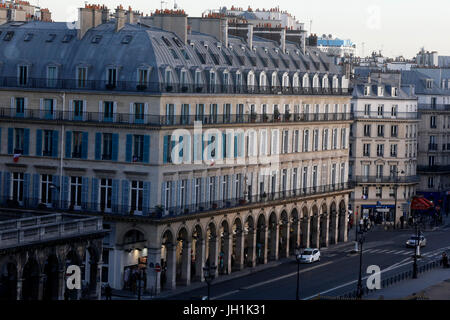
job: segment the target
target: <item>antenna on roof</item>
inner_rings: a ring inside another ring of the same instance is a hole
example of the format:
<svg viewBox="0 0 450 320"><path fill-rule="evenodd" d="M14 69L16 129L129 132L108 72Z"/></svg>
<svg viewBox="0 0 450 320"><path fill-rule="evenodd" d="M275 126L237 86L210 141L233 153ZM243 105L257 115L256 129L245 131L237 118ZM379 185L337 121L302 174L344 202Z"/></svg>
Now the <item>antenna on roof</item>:
<svg viewBox="0 0 450 320"><path fill-rule="evenodd" d="M174 0L174 10L178 9L178 4L177 6L176 0Z"/></svg>

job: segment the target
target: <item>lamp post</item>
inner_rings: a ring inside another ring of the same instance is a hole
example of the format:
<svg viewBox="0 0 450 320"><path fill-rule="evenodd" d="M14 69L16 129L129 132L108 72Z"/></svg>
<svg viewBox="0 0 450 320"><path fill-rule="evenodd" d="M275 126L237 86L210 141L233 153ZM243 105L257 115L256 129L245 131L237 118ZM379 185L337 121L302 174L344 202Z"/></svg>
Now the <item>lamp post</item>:
<svg viewBox="0 0 450 320"><path fill-rule="evenodd" d="M207 294L208 300L210 300L210 288L212 281L215 277L215 272L217 268L217 266L208 264L203 267L204 277L208 287L208 296Z"/></svg>
<svg viewBox="0 0 450 320"><path fill-rule="evenodd" d="M362 277L362 260L363 244L365 240L364 233L364 231L360 229L359 234L360 254L360 258L359 275L357 289L357 298L360 299L361 299L363 294Z"/></svg>
<svg viewBox="0 0 450 320"><path fill-rule="evenodd" d="M417 220L417 211L414 216L415 218L416 237L417 237L415 244L415 251L413 257L413 279L417 279L418 272L417 259L419 256L420 258L420 237L419 224Z"/></svg>
<svg viewBox="0 0 450 320"><path fill-rule="evenodd" d="M358 229L359 223L358 218L359 206L357 206L357 210L355 216L354 222L355 228L355 253L359 252L358 251ZM360 212L360 216L362 215Z"/></svg>
<svg viewBox="0 0 450 320"><path fill-rule="evenodd" d="M296 293L296 300L299 300L299 282L300 266L300 262L301 254L300 256L301 249L300 251L300 246L297 244L295 251L296 258L297 264L297 276Z"/></svg>
<svg viewBox="0 0 450 320"><path fill-rule="evenodd" d="M394 224L393 226L395 230L396 228L396 221L397 203L397 199L398 181L398 175L399 173L404 174L404 172L402 169L401 171L397 170L392 170L391 173L394 174L394 195L395 199L394 214Z"/></svg>

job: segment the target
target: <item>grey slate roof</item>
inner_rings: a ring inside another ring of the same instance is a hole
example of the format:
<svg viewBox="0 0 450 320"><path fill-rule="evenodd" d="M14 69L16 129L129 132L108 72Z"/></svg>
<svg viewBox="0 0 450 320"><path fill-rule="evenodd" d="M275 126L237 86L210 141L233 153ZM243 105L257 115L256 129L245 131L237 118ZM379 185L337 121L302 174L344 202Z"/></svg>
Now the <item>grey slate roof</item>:
<svg viewBox="0 0 450 320"><path fill-rule="evenodd" d="M441 88L441 81L443 78L447 82L450 78L450 69L430 68L419 68L414 70L406 71L402 71L402 83L407 84L411 84L415 86L415 90L416 94L431 95L450 95L450 89L446 88ZM429 79L433 80L432 88L427 88L426 83L428 78Z"/></svg>
<svg viewBox="0 0 450 320"><path fill-rule="evenodd" d="M334 74L342 76L340 68L334 64L333 59L315 48L307 48L305 56L297 45L287 42L286 47L290 54L282 53L277 42L255 37L253 43L255 51L249 49L245 41L237 37L229 36L229 42L233 48L217 47L218 40L210 35L194 32L188 36L188 45L181 44L175 34L158 28L141 25L128 24L119 32L115 33L115 21L113 20L88 31L82 40L77 39L77 31L71 28L65 23L52 23L36 21L14 26L10 23L0 26L0 74L4 77L16 77L18 64L31 65L29 78L46 78L47 66L54 64L58 66L58 79L74 79L77 66L88 66L88 80L105 80L107 66L115 66L119 68L118 81L136 81L138 67L148 67L151 71L150 82L163 82L165 69L169 67L174 71L184 68L190 71L189 82L193 82L194 70L198 69L205 70L212 69L222 71L227 69L232 72L240 69L244 74L250 70L254 70L256 74L263 72L279 71L279 78L285 72L292 74L298 71L300 79L307 72L311 80L315 73L322 75L327 74L330 82ZM13 31L14 35L10 41L2 40L8 31ZM126 36L132 36L132 41L127 44L121 43ZM27 33L34 34L30 41L23 41ZM66 43L61 40L67 35L71 35L72 39ZM91 43L96 36L101 36L99 43ZM47 42L51 34L57 35L51 42ZM206 60L203 64L199 56L203 55ZM219 59L215 64L212 54ZM174 72L174 78L177 79L179 72ZM170 46L163 41L162 37L166 38ZM208 77L209 72L205 72L204 78ZM242 65L239 56L244 57ZM227 61L227 57L231 59L231 65ZM189 58L185 58L182 49ZM177 55L176 59L171 50Z"/></svg>

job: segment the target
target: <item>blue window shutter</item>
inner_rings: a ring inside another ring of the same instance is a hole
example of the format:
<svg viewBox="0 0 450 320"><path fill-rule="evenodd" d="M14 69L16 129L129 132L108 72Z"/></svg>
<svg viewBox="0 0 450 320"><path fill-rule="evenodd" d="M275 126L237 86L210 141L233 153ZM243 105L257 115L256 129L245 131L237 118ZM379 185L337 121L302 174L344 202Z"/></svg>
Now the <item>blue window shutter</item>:
<svg viewBox="0 0 450 320"><path fill-rule="evenodd" d="M181 181L177 181L176 192L176 205L177 207L181 207Z"/></svg>
<svg viewBox="0 0 450 320"><path fill-rule="evenodd" d="M150 203L150 182L144 182L143 189L143 213L144 215L149 213L150 211L149 205Z"/></svg>
<svg viewBox="0 0 450 320"><path fill-rule="evenodd" d="M59 135L59 131L57 130L53 130L52 137L52 157L58 158L58 153Z"/></svg>
<svg viewBox="0 0 450 320"><path fill-rule="evenodd" d="M236 134L234 137L234 158L237 158L238 156L238 139Z"/></svg>
<svg viewBox="0 0 450 320"><path fill-rule="evenodd" d="M24 146L23 155L29 155L29 144L30 130L29 128L25 128L24 131Z"/></svg>
<svg viewBox="0 0 450 320"><path fill-rule="evenodd" d="M126 162L131 162L132 160L132 136L131 134L127 134L126 141L126 152L125 159L126 157Z"/></svg>
<svg viewBox="0 0 450 320"><path fill-rule="evenodd" d="M145 163L149 163L149 158L150 140L150 135L146 135L144 136L143 153L143 162Z"/></svg>
<svg viewBox="0 0 450 320"><path fill-rule="evenodd" d="M185 137L181 136L179 138L179 149L180 147L179 154L180 160L184 159L183 158L184 152L184 145L183 140L184 142L184 138Z"/></svg>
<svg viewBox="0 0 450 320"><path fill-rule="evenodd" d="M223 141L222 142L223 146L222 144L223 160L227 159L226 158L226 133L223 133L222 136Z"/></svg>
<svg viewBox="0 0 450 320"><path fill-rule="evenodd" d="M23 190L23 196L25 205L26 207L29 202L29 195L30 179L30 175L29 173L25 173L24 175Z"/></svg>
<svg viewBox="0 0 450 320"><path fill-rule="evenodd" d="M89 184L89 178L85 177L83 177L82 180L82 195L81 199L82 203L82 207L83 209L87 209L88 205Z"/></svg>
<svg viewBox="0 0 450 320"><path fill-rule="evenodd" d="M56 204L58 203L60 199L59 200L60 195L57 189L55 188L53 188L52 191L52 200L54 204ZM60 186L60 176L53 175L52 178L52 183L59 188ZM54 207L56 208L59 207L55 205ZM60 190L61 192L61 189Z"/></svg>
<svg viewBox="0 0 450 320"><path fill-rule="evenodd" d="M163 153L163 163L167 163L168 161L167 162L168 154L168 147L169 139L168 141L169 136L164 136L164 140Z"/></svg>
<svg viewBox="0 0 450 320"><path fill-rule="evenodd" d="M202 203L206 202L206 194L207 182L207 178L202 178L201 187L201 197L200 202Z"/></svg>
<svg viewBox="0 0 450 320"><path fill-rule="evenodd" d="M41 202L40 196L39 193L40 175L38 174L33 174L33 205L35 206Z"/></svg>
<svg viewBox="0 0 450 320"><path fill-rule="evenodd" d="M127 180L122 180L122 213L128 213L129 211L129 181Z"/></svg>
<svg viewBox="0 0 450 320"><path fill-rule="evenodd" d="M10 197L10 189L11 173L9 172L5 172L4 175L4 186L3 191L4 199L9 199Z"/></svg>
<svg viewBox="0 0 450 320"><path fill-rule="evenodd" d="M115 133L112 136L112 160L114 161L118 161L119 138L119 134Z"/></svg>
<svg viewBox="0 0 450 320"><path fill-rule="evenodd" d="M208 143L203 139L205 138L203 134L201 135L202 143L202 151L201 160L206 160L204 159L204 155L205 145Z"/></svg>
<svg viewBox="0 0 450 320"><path fill-rule="evenodd" d="M72 146L71 148L72 138L72 133L71 131L67 131L66 133L65 152L65 157L67 158L71 158L71 152Z"/></svg>
<svg viewBox="0 0 450 320"><path fill-rule="evenodd" d="M165 206L165 183L164 181L161 185L161 206L163 206L165 211L167 208Z"/></svg>
<svg viewBox="0 0 450 320"><path fill-rule="evenodd" d="M62 195L62 199L63 203L61 204L62 208L66 209L68 208L69 190L69 178L68 176L64 176L63 178Z"/></svg>
<svg viewBox="0 0 450 320"><path fill-rule="evenodd" d="M38 129L36 135L36 156L42 156L42 137L43 131L40 129Z"/></svg>
<svg viewBox="0 0 450 320"><path fill-rule="evenodd" d="M91 196L92 194L91 203L91 208L93 211L97 211L98 210L99 198L98 200L99 179L95 178L92 178L92 189Z"/></svg>
<svg viewBox="0 0 450 320"><path fill-rule="evenodd" d="M87 159L88 157L88 132L83 132L82 135L82 143L81 158L83 159Z"/></svg>
<svg viewBox="0 0 450 320"><path fill-rule="evenodd" d="M102 133L98 132L96 133L95 144L95 160L101 160L101 151L102 137Z"/></svg>
<svg viewBox="0 0 450 320"><path fill-rule="evenodd" d="M112 211L114 212L118 212L119 198L119 180L113 180L112 183Z"/></svg>
<svg viewBox="0 0 450 320"><path fill-rule="evenodd" d="M13 151L14 145L13 143L14 139L14 129L12 128L8 128L8 154L13 154L14 150Z"/></svg>
<svg viewBox="0 0 450 320"><path fill-rule="evenodd" d="M199 156L198 158L198 142L199 144L198 138L199 140L198 136L199 136L198 134L194 134L193 149L193 160L194 162L198 160Z"/></svg>

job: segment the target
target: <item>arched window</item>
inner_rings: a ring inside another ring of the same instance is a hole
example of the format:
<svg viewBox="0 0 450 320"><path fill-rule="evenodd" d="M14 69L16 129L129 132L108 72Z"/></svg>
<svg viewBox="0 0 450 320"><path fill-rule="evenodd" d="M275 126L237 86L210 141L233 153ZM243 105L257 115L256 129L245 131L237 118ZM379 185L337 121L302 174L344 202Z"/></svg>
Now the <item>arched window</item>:
<svg viewBox="0 0 450 320"><path fill-rule="evenodd" d="M211 70L210 73L210 82L209 80L210 91L211 93L215 93L216 89L216 75L215 71Z"/></svg>
<svg viewBox="0 0 450 320"><path fill-rule="evenodd" d="M276 87L278 84L277 78L277 74L278 73L274 72L272 74L272 87Z"/></svg>
<svg viewBox="0 0 450 320"><path fill-rule="evenodd" d="M329 84L328 77L326 74L322 79L322 88L327 89L329 88Z"/></svg>
<svg viewBox="0 0 450 320"><path fill-rule="evenodd" d="M282 84L283 88L288 88L289 86L289 77L287 73L285 73L284 75L283 73Z"/></svg>
<svg viewBox="0 0 450 320"><path fill-rule="evenodd" d="M314 74L313 81L313 88L316 89L320 87L319 84L319 78L317 74L315 76Z"/></svg>
<svg viewBox="0 0 450 320"><path fill-rule="evenodd" d="M260 81L259 83L261 88L264 89L267 87L267 77L265 73L266 72L262 72L260 75Z"/></svg>
<svg viewBox="0 0 450 320"><path fill-rule="evenodd" d="M236 82L235 80L235 86L236 92L240 92L242 88L242 75L240 71L236 71L235 78Z"/></svg>
<svg viewBox="0 0 450 320"><path fill-rule="evenodd" d="M333 89L339 89L339 80L337 76L335 75L333 78L333 82L332 86L333 84Z"/></svg>
<svg viewBox="0 0 450 320"><path fill-rule="evenodd" d="M299 86L299 78L297 73L295 73L293 77L293 81L292 85L294 88L298 88Z"/></svg>
<svg viewBox="0 0 450 320"><path fill-rule="evenodd" d="M306 74L303 76L302 87L305 89L309 89L310 87L310 82L308 74Z"/></svg>
<svg viewBox="0 0 450 320"><path fill-rule="evenodd" d="M222 84L223 90L224 92L228 92L228 89L231 83L230 79L230 75L228 70L224 70L222 76Z"/></svg>
<svg viewBox="0 0 450 320"><path fill-rule="evenodd" d="M253 88L255 84L255 78L253 70L252 72L251 70L248 74L247 85L251 88Z"/></svg>
<svg viewBox="0 0 450 320"><path fill-rule="evenodd" d="M187 88L188 84L187 72L186 69L181 69L180 72L180 84L181 88Z"/></svg>
<svg viewBox="0 0 450 320"><path fill-rule="evenodd" d="M133 229L129 231L125 234L123 244L133 244L133 243L145 241L145 239L144 235L141 231Z"/></svg>
<svg viewBox="0 0 450 320"><path fill-rule="evenodd" d="M166 68L165 70L165 74L164 79L166 87L166 91L171 92L173 88L173 77L172 70L170 68Z"/></svg>

